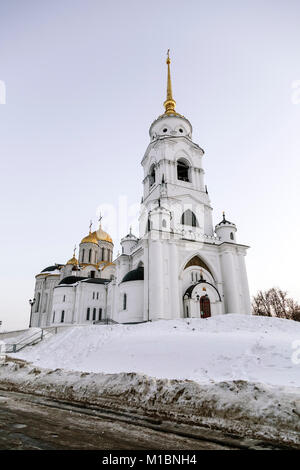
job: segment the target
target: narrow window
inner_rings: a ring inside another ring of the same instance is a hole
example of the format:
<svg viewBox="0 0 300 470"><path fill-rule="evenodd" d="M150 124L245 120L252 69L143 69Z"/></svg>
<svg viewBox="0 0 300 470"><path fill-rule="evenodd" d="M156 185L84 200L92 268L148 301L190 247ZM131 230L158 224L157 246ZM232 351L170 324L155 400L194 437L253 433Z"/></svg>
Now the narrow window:
<svg viewBox="0 0 300 470"><path fill-rule="evenodd" d="M64 321L65 313L64 309L61 314L61 323L65 322Z"/></svg>
<svg viewBox="0 0 300 470"><path fill-rule="evenodd" d="M96 308L94 308L93 311L93 321L97 320L96 319Z"/></svg>
<svg viewBox="0 0 300 470"><path fill-rule="evenodd" d="M99 297L99 292L97 292L97 301Z"/></svg>
<svg viewBox="0 0 300 470"><path fill-rule="evenodd" d="M101 321L102 317L102 308L99 308L99 321Z"/></svg>
<svg viewBox="0 0 300 470"><path fill-rule="evenodd" d="M126 292L123 296L123 310L126 310L127 306L127 297Z"/></svg>
<svg viewBox="0 0 300 470"><path fill-rule="evenodd" d="M94 300L95 296L95 292L93 292L93 295L92 297Z"/></svg>
<svg viewBox="0 0 300 470"><path fill-rule="evenodd" d="M91 257L92 251L93 250L89 249L89 253L88 262L91 262Z"/></svg>
<svg viewBox="0 0 300 470"><path fill-rule="evenodd" d="M65 302L66 296L64 294L63 298L63 302Z"/></svg>
<svg viewBox="0 0 300 470"><path fill-rule="evenodd" d="M163 219L162 223L162 227L165 228L166 228L167 224L165 219Z"/></svg>
<svg viewBox="0 0 300 470"><path fill-rule="evenodd" d="M36 308L36 312L40 311L39 310L40 302L40 298L41 296L39 292L37 296Z"/></svg>
<svg viewBox="0 0 300 470"><path fill-rule="evenodd" d="M182 181L189 182L189 166L184 160L180 159L177 163L177 179Z"/></svg>
<svg viewBox="0 0 300 470"><path fill-rule="evenodd" d="M230 239L233 240L234 240L234 235L232 231L230 234Z"/></svg>
<svg viewBox="0 0 300 470"><path fill-rule="evenodd" d="M150 169L149 181L150 187L155 183L155 167L153 164Z"/></svg>
<svg viewBox="0 0 300 470"><path fill-rule="evenodd" d="M55 310L53 313L53 317L52 321L54 324L55 320Z"/></svg>
<svg viewBox="0 0 300 470"><path fill-rule="evenodd" d="M189 310L187 305L186 310L186 317L189 318Z"/></svg>
<svg viewBox="0 0 300 470"><path fill-rule="evenodd" d="M191 276L192 283L194 280L194 276L192 271Z"/></svg>
<svg viewBox="0 0 300 470"><path fill-rule="evenodd" d="M84 259L85 251L83 248L82 253L82 262L84 262Z"/></svg>
<svg viewBox="0 0 300 470"><path fill-rule="evenodd" d="M86 320L88 321L90 318L90 308L87 308L87 313Z"/></svg>
<svg viewBox="0 0 300 470"><path fill-rule="evenodd" d="M102 248L102 261L104 261L104 248Z"/></svg>

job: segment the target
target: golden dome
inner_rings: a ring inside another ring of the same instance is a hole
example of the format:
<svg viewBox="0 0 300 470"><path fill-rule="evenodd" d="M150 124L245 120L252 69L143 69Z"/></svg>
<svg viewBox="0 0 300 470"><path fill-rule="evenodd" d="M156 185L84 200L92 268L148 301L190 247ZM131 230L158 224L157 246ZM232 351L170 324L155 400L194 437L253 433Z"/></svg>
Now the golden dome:
<svg viewBox="0 0 300 470"><path fill-rule="evenodd" d="M81 243L91 243L98 244L98 239L95 233L97 232L95 232L91 233L91 232L87 235L89 236L84 237L81 241Z"/></svg>
<svg viewBox="0 0 300 470"><path fill-rule="evenodd" d="M74 255L66 264L69 265L73 265L77 266L78 265L78 261Z"/></svg>
<svg viewBox="0 0 300 470"><path fill-rule="evenodd" d="M112 239L108 233L102 230L101 225L98 230L92 233L94 234L91 234L96 236L98 241L105 241L110 243L113 244L113 243Z"/></svg>

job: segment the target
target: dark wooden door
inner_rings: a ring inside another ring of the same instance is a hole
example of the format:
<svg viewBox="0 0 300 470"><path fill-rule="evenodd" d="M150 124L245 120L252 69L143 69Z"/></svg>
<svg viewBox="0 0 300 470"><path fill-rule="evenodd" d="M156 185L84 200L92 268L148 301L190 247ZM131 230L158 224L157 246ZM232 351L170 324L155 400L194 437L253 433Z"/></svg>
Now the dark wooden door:
<svg viewBox="0 0 300 470"><path fill-rule="evenodd" d="M200 310L201 318L207 318L211 316L211 312L210 301L209 297L207 295L200 297Z"/></svg>

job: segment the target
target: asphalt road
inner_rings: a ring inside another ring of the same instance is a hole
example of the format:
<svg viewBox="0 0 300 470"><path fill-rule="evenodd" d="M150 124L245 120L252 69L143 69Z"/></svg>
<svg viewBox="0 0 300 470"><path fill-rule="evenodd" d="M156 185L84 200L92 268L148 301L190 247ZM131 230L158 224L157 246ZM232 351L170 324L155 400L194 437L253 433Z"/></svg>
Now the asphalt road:
<svg viewBox="0 0 300 470"><path fill-rule="evenodd" d="M161 450L231 449L234 447L207 441L185 437L173 433L157 431L142 425L123 422L113 418L103 418L82 412L76 407L68 406L68 409L57 407L57 402L52 402L56 407L51 407L51 403L48 399L48 404L34 403L29 396L12 392L0 391L0 450L8 450L17 449L24 450L45 449L50 450L69 449L92 450L136 450L141 449L150 450L154 449Z"/></svg>

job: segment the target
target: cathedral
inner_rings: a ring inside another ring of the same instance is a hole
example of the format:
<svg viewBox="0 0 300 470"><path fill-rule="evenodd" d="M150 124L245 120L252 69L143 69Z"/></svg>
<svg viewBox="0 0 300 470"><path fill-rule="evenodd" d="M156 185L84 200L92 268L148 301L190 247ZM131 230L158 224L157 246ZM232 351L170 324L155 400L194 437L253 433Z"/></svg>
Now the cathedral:
<svg viewBox="0 0 300 470"><path fill-rule="evenodd" d="M167 95L164 104L165 111L151 125L149 131L150 141L141 163L144 171L143 190L139 220L139 238L130 231L121 241L122 253L113 259L113 239L102 229L101 218L98 230L90 232L80 241L78 259L74 253L72 258L64 264L55 264L44 269L36 275L35 294L29 326L46 327L50 326L109 322L124 323L136 323L161 319L202 318L229 313L250 314L250 300L245 262L245 257L248 246L238 243L236 237L237 227L224 216L214 228L212 217L212 207L204 179L203 161L204 150L192 140L192 126L188 119L176 112L172 91L169 53L167 60Z"/></svg>

